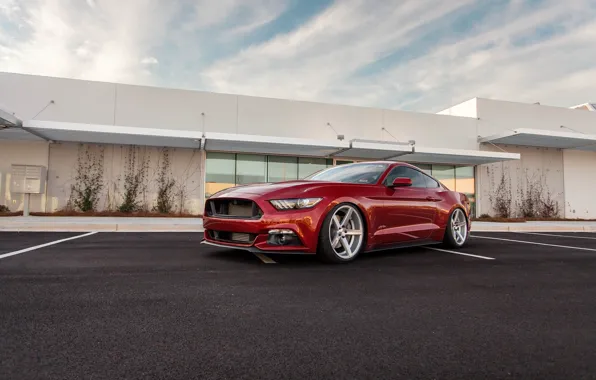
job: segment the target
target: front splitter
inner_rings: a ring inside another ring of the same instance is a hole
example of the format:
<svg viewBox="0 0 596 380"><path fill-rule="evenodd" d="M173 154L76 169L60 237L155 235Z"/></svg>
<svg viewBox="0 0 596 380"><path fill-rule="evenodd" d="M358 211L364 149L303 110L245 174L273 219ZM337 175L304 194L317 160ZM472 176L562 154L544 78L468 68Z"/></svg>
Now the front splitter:
<svg viewBox="0 0 596 380"><path fill-rule="evenodd" d="M305 251L278 251L262 250L257 248L253 246L249 247L244 247L227 245L214 242L203 239L201 242L201 244L211 245L216 247L230 249L247 251L252 253L273 254L281 254L285 255L298 254L303 255L308 254L312 254Z"/></svg>

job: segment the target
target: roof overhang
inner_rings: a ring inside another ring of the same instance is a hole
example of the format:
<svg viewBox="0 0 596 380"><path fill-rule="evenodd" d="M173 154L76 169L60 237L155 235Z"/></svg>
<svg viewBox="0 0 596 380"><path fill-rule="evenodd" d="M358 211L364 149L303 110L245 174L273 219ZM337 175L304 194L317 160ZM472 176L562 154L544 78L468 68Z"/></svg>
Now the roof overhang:
<svg viewBox="0 0 596 380"><path fill-rule="evenodd" d="M14 127L0 128L0 140L17 141L47 141L44 139L39 137L32 134L21 128Z"/></svg>
<svg viewBox="0 0 596 380"><path fill-rule="evenodd" d="M516 153L494 152L472 150L452 149L438 148L422 147L416 146L413 153L399 157L396 160L407 162L418 163L438 164L461 165L471 166L511 160L519 160L521 155Z"/></svg>
<svg viewBox="0 0 596 380"><path fill-rule="evenodd" d="M355 140L351 140L349 146L332 154L333 157L339 157L378 160L386 160L405 155L413 152L413 145L408 143L389 142L383 141Z"/></svg>
<svg viewBox="0 0 596 380"><path fill-rule="evenodd" d="M0 108L0 129L2 129L12 127L18 127L22 124L21 120L12 114Z"/></svg>
<svg viewBox="0 0 596 380"><path fill-rule="evenodd" d="M326 157L342 149L349 147L348 142L336 141L324 141L308 139L252 135L206 132L204 149L208 151L272 154L302 156L309 156Z"/></svg>
<svg viewBox="0 0 596 380"><path fill-rule="evenodd" d="M516 129L499 134L486 137L479 138L479 143L485 143L526 146L565 149L592 150L596 150L596 135L573 132L565 132L551 131L532 129Z"/></svg>
<svg viewBox="0 0 596 380"><path fill-rule="evenodd" d="M175 130L171 130L108 125L88 124L41 121L30 120L24 123L23 128L28 131L48 140L55 141L81 142L111 144L157 146L162 147L202 148L202 132Z"/></svg>

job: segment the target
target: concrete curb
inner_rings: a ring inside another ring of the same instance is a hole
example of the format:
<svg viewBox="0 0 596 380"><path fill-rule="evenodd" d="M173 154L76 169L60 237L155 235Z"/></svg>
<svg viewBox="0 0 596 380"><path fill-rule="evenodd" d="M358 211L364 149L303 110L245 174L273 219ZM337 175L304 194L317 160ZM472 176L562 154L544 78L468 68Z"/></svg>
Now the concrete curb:
<svg viewBox="0 0 596 380"><path fill-rule="evenodd" d="M472 226L471 232L596 232L596 227L587 225L570 225L566 226L562 225L554 226L543 225L538 226L534 225L530 226L524 226L523 224L519 226L512 226L508 225L500 226L484 226L476 227Z"/></svg>
<svg viewBox="0 0 596 380"><path fill-rule="evenodd" d="M84 224L15 224L8 226L0 226L0 232L88 232L92 231L103 232L203 232L202 226L188 225L164 225L152 224L148 225L112 224Z"/></svg>

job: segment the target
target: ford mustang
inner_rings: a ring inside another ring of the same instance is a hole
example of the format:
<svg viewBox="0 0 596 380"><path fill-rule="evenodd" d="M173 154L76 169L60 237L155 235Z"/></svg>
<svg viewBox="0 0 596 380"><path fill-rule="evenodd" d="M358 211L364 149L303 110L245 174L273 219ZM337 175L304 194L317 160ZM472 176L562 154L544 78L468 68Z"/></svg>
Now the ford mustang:
<svg viewBox="0 0 596 380"><path fill-rule="evenodd" d="M332 167L318 172L303 180L233 187L214 194L206 200L203 222L205 233L203 243L229 248L243 249L255 252L316 254L324 261L335 263L349 262L364 252L419 245L442 244L451 248L459 248L465 245L470 231L470 204L466 195L448 189L437 180L409 164L398 162L364 162Z"/></svg>

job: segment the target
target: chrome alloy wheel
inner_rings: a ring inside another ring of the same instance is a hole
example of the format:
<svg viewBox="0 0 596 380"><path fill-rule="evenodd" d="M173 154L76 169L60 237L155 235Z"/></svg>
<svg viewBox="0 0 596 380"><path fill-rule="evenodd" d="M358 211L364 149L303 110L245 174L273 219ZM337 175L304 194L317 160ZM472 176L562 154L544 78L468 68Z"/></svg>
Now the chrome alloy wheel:
<svg viewBox="0 0 596 380"><path fill-rule="evenodd" d="M466 217L463 211L459 208L454 210L451 217L451 232L455 242L459 246L464 244L466 240L468 234Z"/></svg>
<svg viewBox="0 0 596 380"><path fill-rule="evenodd" d="M336 210L332 217L332 221L329 226L329 237L331 246L337 256L343 259L349 259L353 257L359 252L363 242L363 222L360 214L352 205L344 205Z"/></svg>

